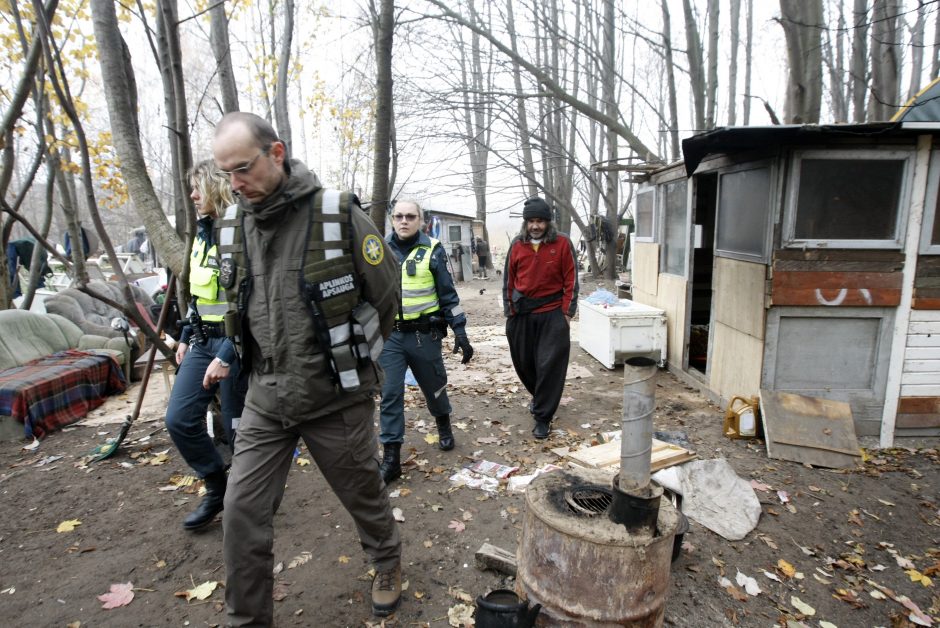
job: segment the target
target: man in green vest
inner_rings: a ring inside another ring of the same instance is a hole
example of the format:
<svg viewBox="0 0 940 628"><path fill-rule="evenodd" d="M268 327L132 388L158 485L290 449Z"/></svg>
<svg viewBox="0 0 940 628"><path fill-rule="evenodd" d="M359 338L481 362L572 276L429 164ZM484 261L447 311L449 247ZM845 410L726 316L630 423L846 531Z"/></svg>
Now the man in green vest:
<svg viewBox="0 0 940 628"><path fill-rule="evenodd" d="M446 253L438 240L431 238L420 230L423 220L421 209L417 202L401 200L395 204L392 215L393 231L386 240L401 265L401 303L393 331L386 343L379 361L386 375L382 390L379 439L383 446L382 476L387 484L401 476L400 451L404 438L404 383L406 370L410 367L425 397L429 412L435 418L441 451L454 449L455 442L450 421L451 407L446 390L447 377L441 353L441 343L449 325L455 336L455 351L463 351L462 364L468 363L474 353L465 330L466 318L446 263Z"/></svg>
<svg viewBox="0 0 940 628"><path fill-rule="evenodd" d="M380 374L371 357L374 344L391 331L398 305L398 267L373 224L350 194L323 189L316 176L299 161L287 159L286 148L270 124L257 115L239 112L225 115L216 127L213 148L215 163L229 178L242 215L232 227L227 214L222 223L220 281L231 293L228 302L237 306L237 316L226 317L226 331L240 340L243 372L249 374L249 386L239 427L223 510L226 609L230 626L273 626L273 516L282 496L298 439L303 439L316 464L356 524L360 541L377 570L372 587L372 612L378 616L390 615L401 600L401 543L385 485L379 472L373 423L374 397Z"/></svg>

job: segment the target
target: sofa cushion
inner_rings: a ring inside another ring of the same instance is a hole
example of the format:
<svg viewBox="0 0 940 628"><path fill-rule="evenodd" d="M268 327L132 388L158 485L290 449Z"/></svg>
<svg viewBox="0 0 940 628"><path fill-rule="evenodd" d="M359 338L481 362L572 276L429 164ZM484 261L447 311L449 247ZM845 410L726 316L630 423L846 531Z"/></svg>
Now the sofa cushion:
<svg viewBox="0 0 940 628"><path fill-rule="evenodd" d="M60 315L79 326L85 333L108 337L120 337L122 333L111 328L111 320L117 317L125 318L123 312L75 288L67 288L47 297L44 303L47 312ZM91 281L88 285L89 289L106 296L117 303L124 303L124 296L119 284L112 282ZM153 304L152 300L139 286L129 285L136 304L143 305L146 310Z"/></svg>
<svg viewBox="0 0 940 628"><path fill-rule="evenodd" d="M72 348L77 345L71 344L69 335L77 341L82 335L81 331L69 321L63 319L55 320L50 316L17 309L0 310L0 370L21 366L35 359Z"/></svg>

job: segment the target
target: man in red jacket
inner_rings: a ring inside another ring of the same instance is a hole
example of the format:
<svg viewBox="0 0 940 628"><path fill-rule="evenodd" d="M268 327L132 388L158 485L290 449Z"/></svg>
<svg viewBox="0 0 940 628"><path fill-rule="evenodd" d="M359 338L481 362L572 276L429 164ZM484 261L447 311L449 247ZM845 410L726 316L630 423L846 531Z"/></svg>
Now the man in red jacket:
<svg viewBox="0 0 940 628"><path fill-rule="evenodd" d="M528 408L535 418L534 436L539 439L547 438L563 392L570 350L569 324L576 312L579 286L573 245L568 236L557 232L550 207L544 199L534 196L524 203L522 230L512 241L505 263L503 292L504 312L508 319L506 330L512 361L518 376L533 398Z"/></svg>

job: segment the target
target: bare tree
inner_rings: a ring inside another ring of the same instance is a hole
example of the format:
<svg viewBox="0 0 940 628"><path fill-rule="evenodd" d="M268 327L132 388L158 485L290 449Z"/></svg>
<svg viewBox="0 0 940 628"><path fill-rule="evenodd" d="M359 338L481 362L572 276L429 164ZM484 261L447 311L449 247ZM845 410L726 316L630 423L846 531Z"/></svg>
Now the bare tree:
<svg viewBox="0 0 940 628"><path fill-rule="evenodd" d="M924 56L924 42L926 15L926 6L923 2L919 2L917 9L915 22L910 29L911 35L911 58L910 81L905 100L909 100L917 94L921 87L921 80L923 68Z"/></svg>
<svg viewBox="0 0 940 628"><path fill-rule="evenodd" d="M822 89L822 62L820 33L823 25L822 14L822 0L780 0L781 13L780 22L783 28L787 47L788 69L788 82L784 115L786 123L806 124L819 122L820 116Z"/></svg>
<svg viewBox="0 0 940 628"><path fill-rule="evenodd" d="M751 85L752 65L753 39L753 0L745 0L746 4L745 52L745 74L743 90L745 97L743 103L743 125L747 126L750 122Z"/></svg>
<svg viewBox="0 0 940 628"><path fill-rule="evenodd" d="M728 97L728 125L733 127L736 123L737 75L738 71L737 65L739 43L740 37L739 29L740 19L740 0L730 0L730 49Z"/></svg>
<svg viewBox="0 0 940 628"><path fill-rule="evenodd" d="M394 0L380 0L379 9L377 13L374 3L370 0L370 6L372 10L375 45L376 73L376 102L372 191L370 214L378 229L384 233L387 209L390 197L389 178L389 169L391 142L391 130L393 126L393 98L392 55L394 28Z"/></svg>
<svg viewBox="0 0 940 628"><path fill-rule="evenodd" d="M900 9L898 0L874 0L872 7L871 46L871 87L869 97L868 120L889 120L899 106L899 68L897 23Z"/></svg>
<svg viewBox="0 0 940 628"><path fill-rule="evenodd" d="M694 14L691 0L683 0L683 10L685 23L687 56L688 56L690 84L693 103L693 124L697 133L708 128L706 118L706 84L702 45Z"/></svg>
<svg viewBox="0 0 940 628"><path fill-rule="evenodd" d="M293 155L292 135L288 107L288 96L290 61L294 27L294 18L295 10L293 0L284 0L284 23L281 42L281 47L278 61L277 78L274 95L274 115L279 137L285 144L288 155Z"/></svg>
<svg viewBox="0 0 940 628"><path fill-rule="evenodd" d="M866 104L868 93L868 82L869 78L867 61L868 53L868 38L869 20L867 0L854 0L853 13L853 27L852 52L850 68L852 104L852 120L856 122L864 122L866 118Z"/></svg>
<svg viewBox="0 0 940 628"><path fill-rule="evenodd" d="M706 105L706 128L713 128L716 124L717 94L718 90L718 53L719 31L719 0L708 0L707 4L709 41L708 50L707 90Z"/></svg>
<svg viewBox="0 0 940 628"><path fill-rule="evenodd" d="M210 8L210 41L217 67L222 103L223 114L239 110L238 93L231 57L231 48L229 40L229 21L225 11L226 3L220 1L214 3Z"/></svg>

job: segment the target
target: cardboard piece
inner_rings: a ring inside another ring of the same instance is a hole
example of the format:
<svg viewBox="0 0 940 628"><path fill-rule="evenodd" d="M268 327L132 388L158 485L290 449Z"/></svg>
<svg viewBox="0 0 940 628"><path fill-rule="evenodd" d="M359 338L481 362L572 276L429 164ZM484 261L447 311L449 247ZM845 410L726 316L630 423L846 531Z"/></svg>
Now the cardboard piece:
<svg viewBox="0 0 940 628"><path fill-rule="evenodd" d="M770 391L761 389L760 394L761 415L768 457L828 468L846 468L857 466L862 461L862 453L858 445L851 408L849 403L789 393Z"/></svg>

